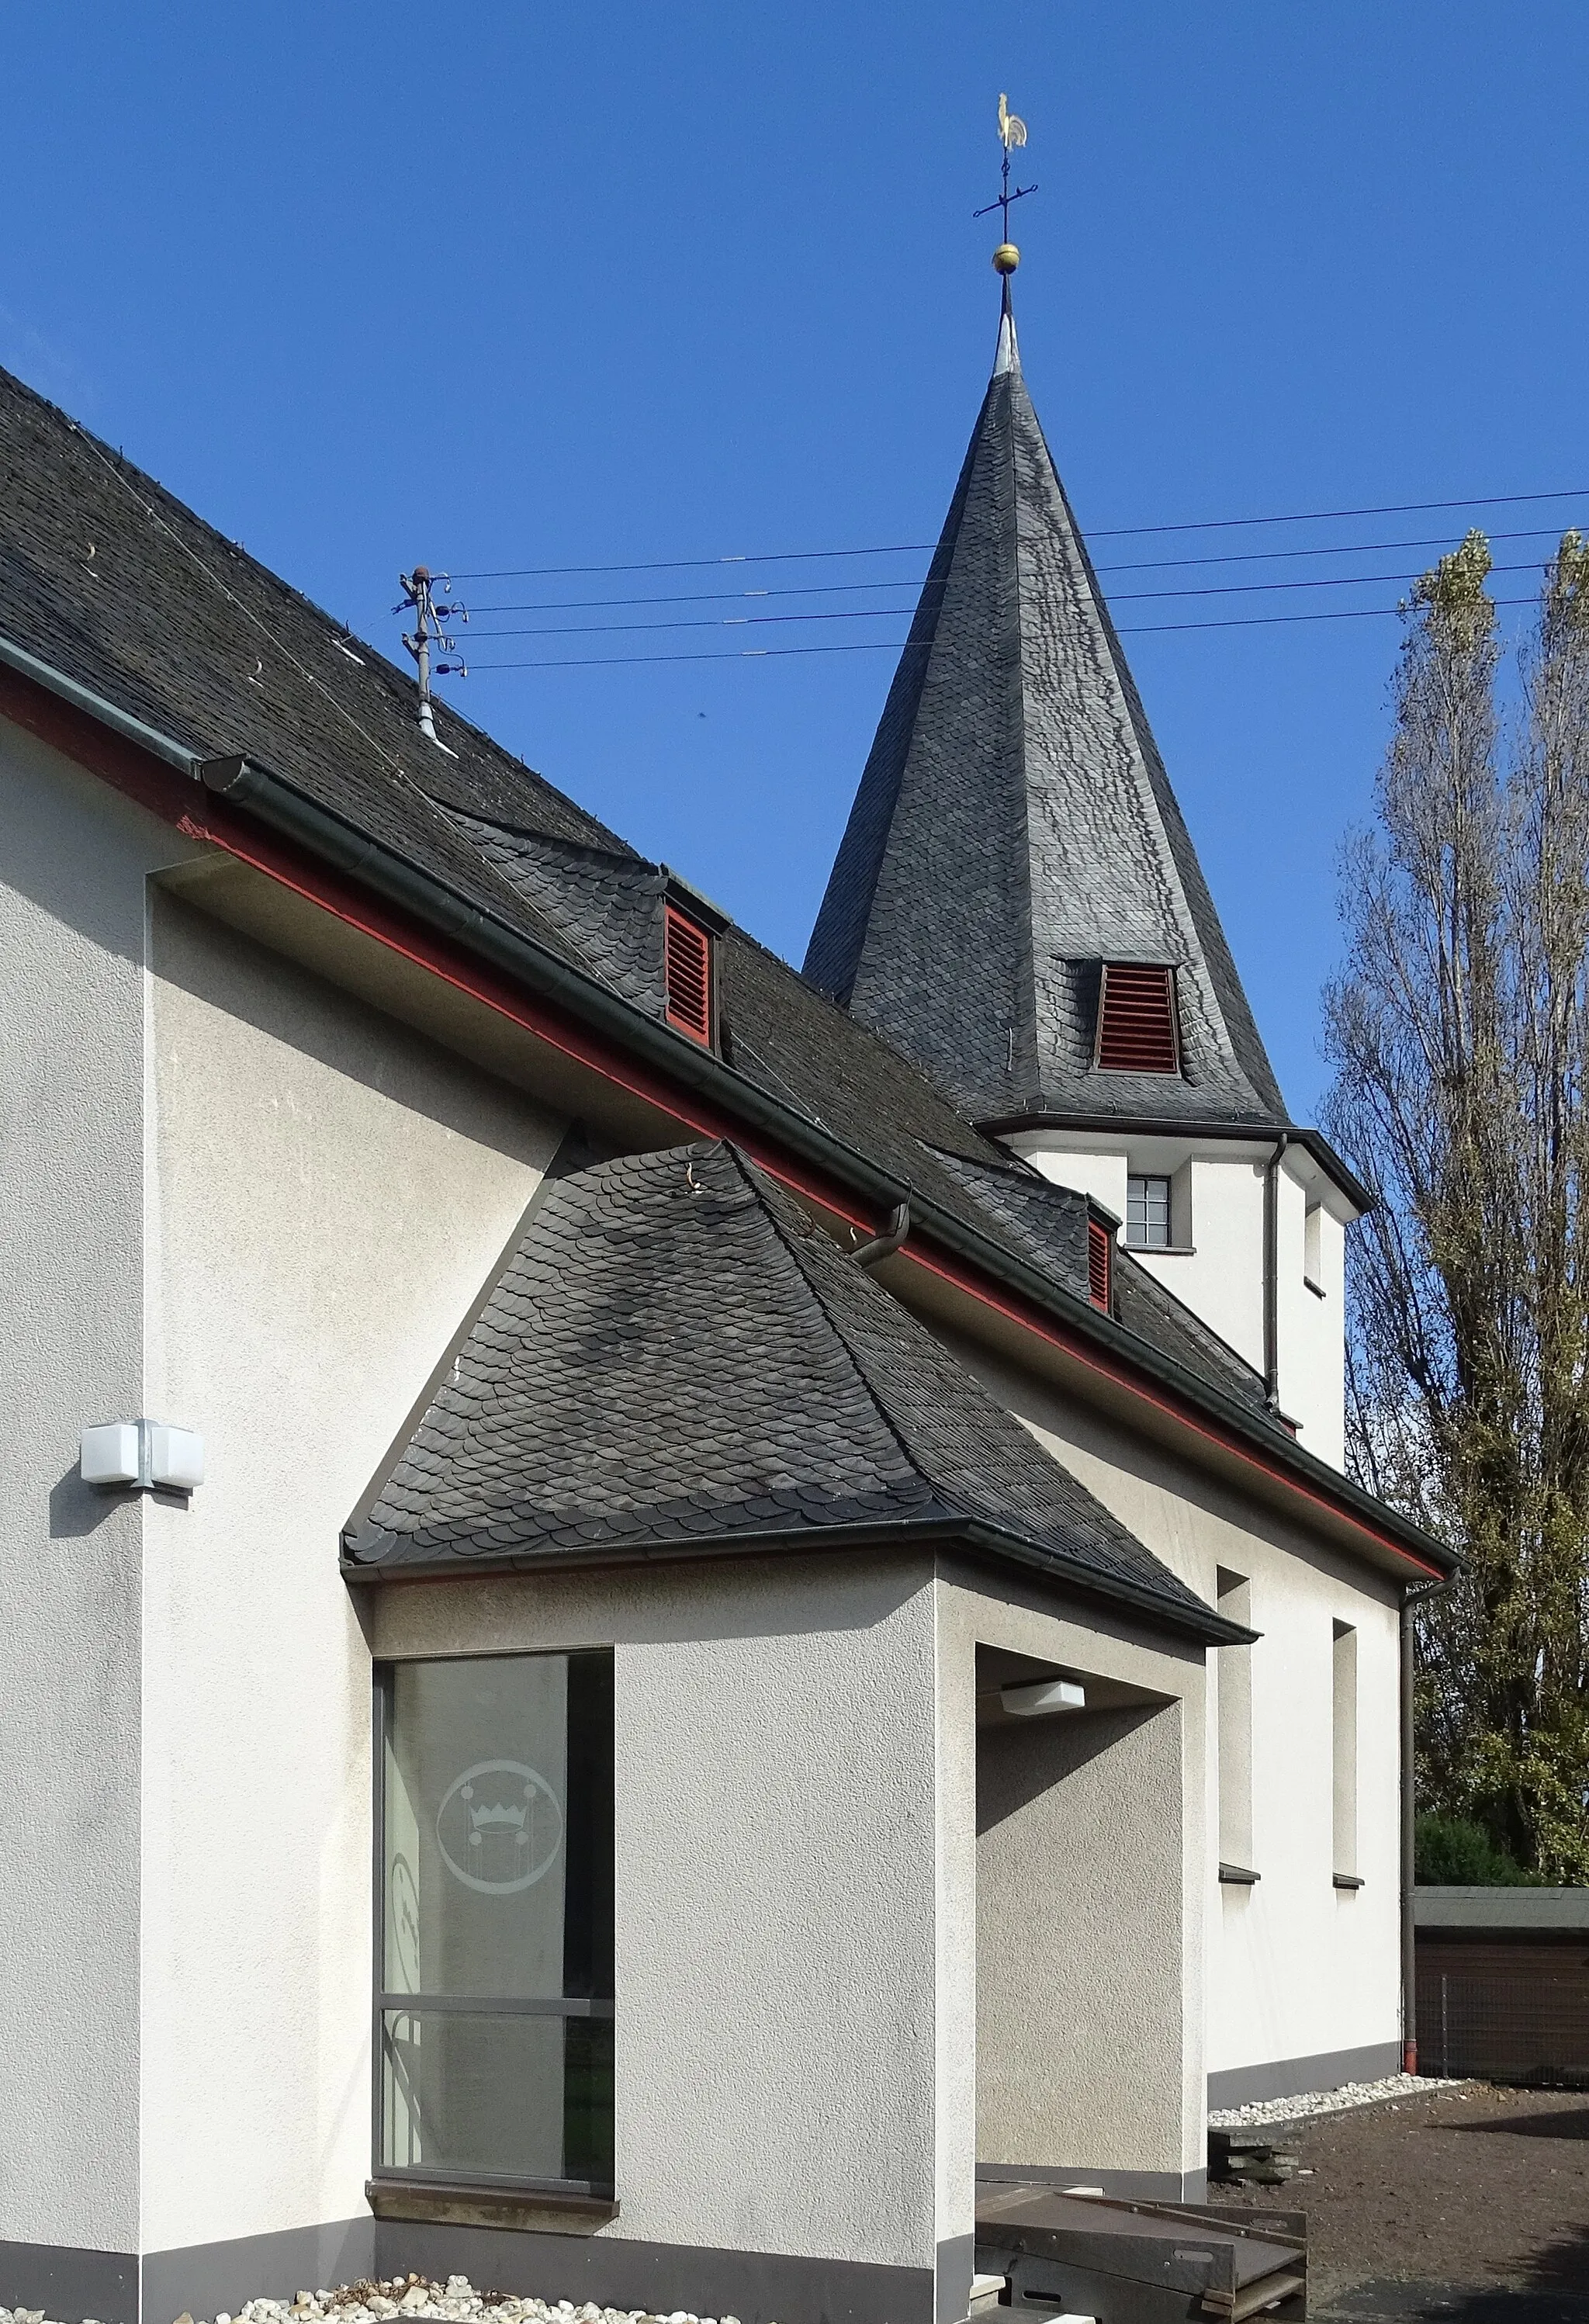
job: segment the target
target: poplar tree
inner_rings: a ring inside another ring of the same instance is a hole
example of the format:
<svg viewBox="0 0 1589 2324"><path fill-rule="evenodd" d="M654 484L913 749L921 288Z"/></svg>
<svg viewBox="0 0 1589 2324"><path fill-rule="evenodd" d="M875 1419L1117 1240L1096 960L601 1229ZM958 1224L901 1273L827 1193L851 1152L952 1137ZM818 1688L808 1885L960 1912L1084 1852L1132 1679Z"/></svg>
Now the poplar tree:
<svg viewBox="0 0 1589 2324"><path fill-rule="evenodd" d="M1377 784L1375 826L1347 842L1340 886L1346 964L1326 995L1326 1049L1336 1072L1325 1123L1379 1199L1377 1210L1355 1230L1348 1285L1348 1432L1351 1463L1361 1480L1450 1543L1464 1560L1456 1580L1422 1602L1417 1618L1419 1798L1424 1806L1478 1822L1517 1863L1562 1883L1589 1883L1589 547L1568 532L1549 566L1511 705L1501 710L1502 664L1485 537L1474 531L1414 587L1393 688L1394 732Z"/></svg>

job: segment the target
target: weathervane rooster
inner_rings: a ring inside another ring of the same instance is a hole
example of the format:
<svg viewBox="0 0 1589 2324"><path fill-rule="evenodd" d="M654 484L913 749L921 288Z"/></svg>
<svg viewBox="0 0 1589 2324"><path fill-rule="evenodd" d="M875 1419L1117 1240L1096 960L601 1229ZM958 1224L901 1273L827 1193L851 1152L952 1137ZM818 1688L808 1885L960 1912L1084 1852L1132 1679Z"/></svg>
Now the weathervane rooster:
<svg viewBox="0 0 1589 2324"><path fill-rule="evenodd" d="M1026 146L1028 134L1025 121L1009 111L1006 94L1002 92L999 98L998 114L999 130L1002 141L1007 152L1013 148Z"/></svg>
<svg viewBox="0 0 1589 2324"><path fill-rule="evenodd" d="M1002 219L1002 237L992 262L1000 274L1007 279L1019 263L1020 253L1009 237L1009 211L1012 203L1037 190L1036 186L1011 188L1011 151L1026 146L1029 134L1024 120L1010 111L1006 94L1001 92L998 104L998 127L1002 148L1001 193L995 200L973 214L979 218L998 208Z"/></svg>

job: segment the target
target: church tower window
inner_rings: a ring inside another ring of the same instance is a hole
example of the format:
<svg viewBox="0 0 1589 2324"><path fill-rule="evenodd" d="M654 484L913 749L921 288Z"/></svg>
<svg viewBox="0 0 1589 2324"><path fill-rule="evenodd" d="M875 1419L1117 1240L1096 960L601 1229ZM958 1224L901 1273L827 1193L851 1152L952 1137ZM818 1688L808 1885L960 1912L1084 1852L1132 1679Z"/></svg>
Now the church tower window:
<svg viewBox="0 0 1589 2324"><path fill-rule="evenodd" d="M1131 1176L1127 1183L1126 1242L1131 1249L1167 1249L1170 1246L1171 1185L1168 1176Z"/></svg>
<svg viewBox="0 0 1589 2324"><path fill-rule="evenodd" d="M1110 963L1104 965L1099 1006L1095 1063L1100 1070L1173 1074L1180 1072L1173 969L1168 966Z"/></svg>

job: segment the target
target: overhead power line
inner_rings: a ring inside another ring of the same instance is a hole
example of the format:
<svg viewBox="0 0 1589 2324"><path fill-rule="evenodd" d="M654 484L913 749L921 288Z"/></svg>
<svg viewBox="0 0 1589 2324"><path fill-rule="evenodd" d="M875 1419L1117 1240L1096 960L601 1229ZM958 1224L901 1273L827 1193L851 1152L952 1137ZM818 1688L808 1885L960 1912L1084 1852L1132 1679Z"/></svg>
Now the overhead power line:
<svg viewBox="0 0 1589 2324"><path fill-rule="evenodd" d="M1582 497L1586 488L1568 488L1565 490L1438 501L1418 503L1389 504L1300 512L1284 516L1236 518L1111 529L1095 534L1094 538L1115 538L1350 519L1383 514L1415 513L1521 504Z"/></svg>
<svg viewBox="0 0 1589 2324"><path fill-rule="evenodd" d="M1378 504L1285 513L1101 529L1089 533L1092 540L1120 539L1346 520L1381 515L1472 510L1582 498L1589 494L1589 486L1532 493L1469 497L1415 503ZM782 552L737 553L702 558L532 567L464 570L448 567L448 582L679 570L702 570L730 565L816 561L930 552L936 542L920 542Z"/></svg>
<svg viewBox="0 0 1589 2324"><path fill-rule="evenodd" d="M510 613L577 610L601 611L665 605L753 602L815 595L855 595L892 590L911 585L899 576L880 580L774 586L739 590L674 593L660 595L587 597L572 600L512 601L496 604L472 604L472 615L490 617ZM1238 551L1189 558L1153 558L1094 567L1097 575L1188 569L1235 564L1342 557L1448 547L1448 534L1423 539L1330 545L1312 548ZM1555 526L1490 533L1492 543L1556 538ZM1362 576L1365 581L1398 576Z"/></svg>
<svg viewBox="0 0 1589 2324"><path fill-rule="evenodd" d="M851 608L789 613L708 616L692 615L671 621L651 620L536 625L475 631L478 639L574 635L589 636L712 627L782 625L910 618L915 609L906 604L887 608ZM1414 572L1213 585L1120 593L1110 601L1114 604L1242 595L1366 587L1415 581L1420 576ZM1492 567L1492 573L1513 573L1535 569L1531 560Z"/></svg>
<svg viewBox="0 0 1589 2324"><path fill-rule="evenodd" d="M468 664L470 674L513 670L615 667L674 662L725 662L731 659L787 658L822 654L876 651L903 652L911 641L862 641L806 646L748 648L728 652L707 650L578 657L540 658ZM1354 609L1335 609L1308 613L1220 617L1124 627L1117 631L1119 636L1147 636L1218 629L1243 628L1316 622L1388 618L1401 613L1400 605ZM1531 596L1491 601L1499 608L1534 604L1538 600Z"/></svg>

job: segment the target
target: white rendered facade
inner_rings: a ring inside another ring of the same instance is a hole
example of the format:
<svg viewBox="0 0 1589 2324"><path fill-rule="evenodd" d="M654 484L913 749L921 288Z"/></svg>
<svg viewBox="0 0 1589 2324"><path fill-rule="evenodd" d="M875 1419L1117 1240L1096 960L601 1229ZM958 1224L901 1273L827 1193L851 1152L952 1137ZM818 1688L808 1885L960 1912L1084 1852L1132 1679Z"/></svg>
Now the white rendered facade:
<svg viewBox="0 0 1589 2324"><path fill-rule="evenodd" d="M45 2248L103 2265L91 2312L116 2324L172 2300L198 2313L356 2273L408 2249L370 2215L372 1683L376 1658L612 1647L618 1700L618 2213L592 2230L525 2210L522 2290L574 2294L667 2255L854 2269L879 2313L963 2315L976 2165L1048 2164L1167 2193L1197 2186L1206 2076L1388 2052L1396 2042L1394 1591L1359 1561L984 1342L956 1342L980 1374L1168 1565L1212 1604L1226 1571L1250 1580L1253 1890L1219 1886L1219 1685L1203 1653L1058 1592L945 1561L808 1562L348 1591L337 1572L337 1534L493 1271L568 1123L566 1092L496 1020L296 907L279 920L199 845L18 728L0 726L8 844L0 890L10 1065L8 1337L30 1355L10 1417L4 1545L15 1676L0 1753L8 1796L47 1803L0 1862L10 2100L0 2121L0 2270ZM978 1649L1082 1673L1097 1749L1038 1770L978 1832ZM73 1475L80 1427L148 1413L203 1433L209 1476L189 1504L94 1498ZM1358 1891L1331 1885L1326 1631L1358 1633ZM782 2277L771 2311L799 2324L801 2292ZM1051 1895L1017 1874L1035 1855L1053 1867Z"/></svg>
<svg viewBox="0 0 1589 2324"><path fill-rule="evenodd" d="M1208 1138L1134 1131L1126 1124L1087 1131L1040 1129L1007 1134L1004 1142L1051 1181L1088 1194L1120 1221L1122 1240L1129 1237L1130 1181L1140 1176L1169 1181L1169 1237L1167 1248L1132 1243L1132 1255L1261 1376L1267 1372L1266 1277L1271 1259L1266 1219L1266 1180L1273 1176L1274 1351L1276 1403L1308 1451L1338 1469L1344 1466L1344 1233L1359 1210L1305 1145L1275 1138Z"/></svg>

